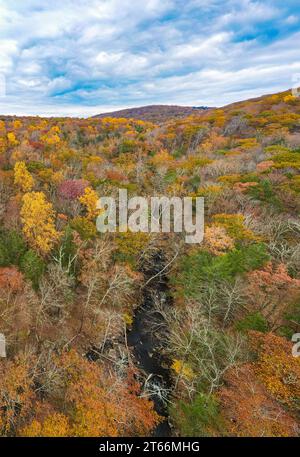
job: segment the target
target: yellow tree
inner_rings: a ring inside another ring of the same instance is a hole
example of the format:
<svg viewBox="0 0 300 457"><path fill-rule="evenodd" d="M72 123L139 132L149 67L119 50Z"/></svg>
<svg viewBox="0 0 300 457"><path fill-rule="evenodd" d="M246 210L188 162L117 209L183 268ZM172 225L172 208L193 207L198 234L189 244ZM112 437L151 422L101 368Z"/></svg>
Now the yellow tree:
<svg viewBox="0 0 300 457"><path fill-rule="evenodd" d="M17 146L19 143L19 142L16 137L14 133L13 132L9 132L8 134L7 132L7 137L9 145L13 147Z"/></svg>
<svg viewBox="0 0 300 457"><path fill-rule="evenodd" d="M80 203L84 205L87 211L87 218L89 219L93 219L99 215L101 210L97 209L97 203L99 198L96 192L90 187L86 187L86 188L83 195L79 198Z"/></svg>
<svg viewBox="0 0 300 457"><path fill-rule="evenodd" d="M23 232L30 246L37 250L40 254L45 255L49 253L57 240L58 240L59 234L56 230L54 222L55 214L51 203L47 202L45 194L42 192L30 192L25 194L24 195L22 200L21 217L23 228Z"/></svg>
<svg viewBox="0 0 300 457"><path fill-rule="evenodd" d="M20 431L20 436L31 437L40 437L38 436L47 437L66 437L70 435L70 428L69 424L68 419L65 415L60 413L54 412L54 413L47 415L43 422L39 422L36 418L28 425L24 429Z"/></svg>
<svg viewBox="0 0 300 457"><path fill-rule="evenodd" d="M21 161L17 161L14 167L14 182L23 192L27 192L31 191L34 185L34 180L33 178L27 169L25 162Z"/></svg>

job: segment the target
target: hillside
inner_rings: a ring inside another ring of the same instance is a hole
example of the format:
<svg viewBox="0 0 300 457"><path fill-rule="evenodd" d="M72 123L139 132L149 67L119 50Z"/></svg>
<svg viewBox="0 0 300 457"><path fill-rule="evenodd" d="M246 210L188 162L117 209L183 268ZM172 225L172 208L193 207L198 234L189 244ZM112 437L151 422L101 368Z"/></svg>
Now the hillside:
<svg viewBox="0 0 300 457"><path fill-rule="evenodd" d="M0 125L0 353L5 355L0 361L0 433L4 436L192 436L277 437L300 435L300 357L294 357L292 336L300 332L300 98L294 97L288 91L211 110L194 110L186 117L167 116L166 122L131 118L106 117L84 119L4 117ZM205 231L203 243L187 244L184 233L113 232L99 233L96 226L98 197L118 197L120 189L127 189L128 196L205 197Z"/></svg>
<svg viewBox="0 0 300 457"><path fill-rule="evenodd" d="M131 108L112 112L104 113L94 116L96 118L106 118L104 117L134 119L146 121L156 123L161 123L170 119L182 118L192 114L196 114L206 110L210 108L204 107L190 107L171 105L149 105L135 108Z"/></svg>

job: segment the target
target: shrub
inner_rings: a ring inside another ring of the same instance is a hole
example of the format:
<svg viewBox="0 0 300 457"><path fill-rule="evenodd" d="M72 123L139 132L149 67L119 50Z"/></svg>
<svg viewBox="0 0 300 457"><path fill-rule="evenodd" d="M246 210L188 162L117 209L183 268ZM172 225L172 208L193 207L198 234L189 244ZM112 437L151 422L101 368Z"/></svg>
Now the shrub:
<svg viewBox="0 0 300 457"><path fill-rule="evenodd" d="M215 255L220 255L224 254L228 250L233 249L234 243L232 239L227 235L226 230L222 227L212 225L207 227L205 231L204 244L205 248L210 252Z"/></svg>
<svg viewBox="0 0 300 457"><path fill-rule="evenodd" d="M271 396L279 402L292 410L299 411L300 385L300 358L292 355L292 342L288 341L283 338L272 333L263 334L258 332L250 332L249 336L250 346L256 356L255 371L256 374Z"/></svg>
<svg viewBox="0 0 300 457"><path fill-rule="evenodd" d="M149 242L149 234L141 232L136 233L128 232L121 232L116 235L117 252L115 252L114 257L116 261L129 263L132 267L136 267L136 263L141 254L148 244Z"/></svg>

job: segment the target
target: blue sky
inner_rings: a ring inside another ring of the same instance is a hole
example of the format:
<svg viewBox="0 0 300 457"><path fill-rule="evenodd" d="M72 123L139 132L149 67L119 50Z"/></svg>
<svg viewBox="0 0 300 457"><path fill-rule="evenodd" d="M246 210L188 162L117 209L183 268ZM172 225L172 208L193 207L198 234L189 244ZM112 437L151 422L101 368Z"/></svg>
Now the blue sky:
<svg viewBox="0 0 300 457"><path fill-rule="evenodd" d="M54 0L50 2L31 0L0 0L0 80L6 82L6 94L0 93L0 114L24 114L85 116L127 107L155 104L204 105L217 106L259 95L287 89L293 85L293 78L300 77L300 0L263 0Z"/></svg>

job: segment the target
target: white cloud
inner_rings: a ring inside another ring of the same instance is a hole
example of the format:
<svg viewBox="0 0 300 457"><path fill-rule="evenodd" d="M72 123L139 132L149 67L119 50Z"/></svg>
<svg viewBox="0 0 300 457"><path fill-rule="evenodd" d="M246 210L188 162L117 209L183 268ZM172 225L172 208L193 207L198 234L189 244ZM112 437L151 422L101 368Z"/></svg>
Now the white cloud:
<svg viewBox="0 0 300 457"><path fill-rule="evenodd" d="M90 115L106 109L153 103L206 104L219 105L246 97L287 88L292 85L292 74L298 71L300 34L295 29L298 23L299 15L293 1L288 0L283 4L278 0L255 1L251 0L185 0L83 0L52 0L49 4L36 0L21 2L17 0L0 0L0 73L6 77L7 97L0 100L0 113L22 113L59 114Z"/></svg>

